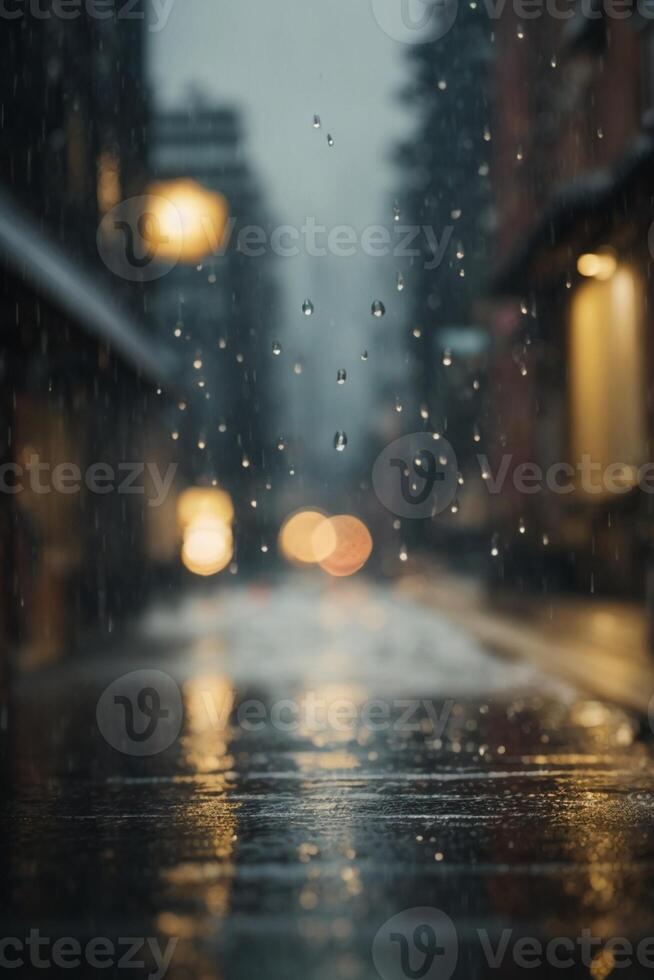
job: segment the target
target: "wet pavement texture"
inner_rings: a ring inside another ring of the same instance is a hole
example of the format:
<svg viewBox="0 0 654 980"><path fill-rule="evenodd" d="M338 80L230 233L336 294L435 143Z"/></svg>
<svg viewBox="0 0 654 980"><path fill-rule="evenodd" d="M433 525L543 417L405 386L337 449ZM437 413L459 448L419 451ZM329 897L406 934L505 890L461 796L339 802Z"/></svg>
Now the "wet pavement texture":
<svg viewBox="0 0 654 980"><path fill-rule="evenodd" d="M437 611L416 605L399 589L362 580L321 584L290 578L272 587L235 586L153 610L131 638L119 641L109 656L79 655L64 664L20 679L5 734L5 790L1 807L2 935L24 942L33 929L50 941L38 950L52 964L47 972L31 964L29 947L2 947L7 960L24 958L12 976L162 976L161 955L172 955L165 975L174 979L399 980L528 976L651 976L654 970L654 935L654 783L650 747L635 717L528 667L485 650ZM67 936L81 944L81 966L56 965L51 944ZM142 671L132 686L97 703L109 684L132 670ZM158 754L142 755L150 724ZM630 940L607 949L599 940ZM538 948L562 936L570 943ZM92 947L100 936L114 944Z"/></svg>

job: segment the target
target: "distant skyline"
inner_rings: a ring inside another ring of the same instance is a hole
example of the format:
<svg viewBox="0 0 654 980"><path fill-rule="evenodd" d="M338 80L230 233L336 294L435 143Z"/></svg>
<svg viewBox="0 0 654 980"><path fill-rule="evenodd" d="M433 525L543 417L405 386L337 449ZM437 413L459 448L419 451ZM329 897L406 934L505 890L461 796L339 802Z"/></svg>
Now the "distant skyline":
<svg viewBox="0 0 654 980"><path fill-rule="evenodd" d="M231 105L242 113L247 161L261 185L267 207L276 222L300 228L308 217L329 228L345 223L360 230L371 225L392 225L392 201L399 193L391 155L396 144L410 133L413 120L399 101L399 91L407 81L406 46L390 39L376 23L369 0L280 0L273 4L260 0L237 3L220 0L177 0L164 30L149 36L149 74L157 108L184 107L195 90L211 105ZM333 434L338 428L348 431L351 455L338 463L343 467L375 421L380 375L397 356L398 337L410 327L402 316L402 299L394 288L396 269L394 260L364 257L300 257L275 259L280 281L280 311L262 311L262 330L274 322L285 353L270 366L280 390L280 418L272 422L291 439L302 438L306 467L331 467ZM370 304L377 296L384 298L389 312L382 322L370 317ZM316 315L304 319L299 308L307 296L316 303ZM336 371L347 367L349 383L337 388ZM293 362L303 360L303 375L294 376ZM359 353L370 347L370 361L363 366ZM321 116L321 129L312 127L313 114Z"/></svg>

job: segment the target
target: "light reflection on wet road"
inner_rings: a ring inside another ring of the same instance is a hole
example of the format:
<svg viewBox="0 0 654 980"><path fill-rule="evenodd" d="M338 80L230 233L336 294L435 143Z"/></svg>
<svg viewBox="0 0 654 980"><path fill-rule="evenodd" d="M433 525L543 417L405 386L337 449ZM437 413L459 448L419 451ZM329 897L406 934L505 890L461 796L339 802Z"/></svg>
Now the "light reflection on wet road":
<svg viewBox="0 0 654 980"><path fill-rule="evenodd" d="M9 729L10 764L2 810L2 935L23 936L33 927L52 937L137 936L180 937L167 976L175 978L347 978L377 977L369 948L384 920L407 908L431 905L448 913L460 938L456 976L605 975L606 961L572 971L520 969L508 958L498 972L485 964L477 929L489 929L495 944L503 929L537 937L594 935L639 938L654 934L652 908L654 783L649 748L637 739L634 719L518 664L497 660L434 612L415 606L388 587L348 581L322 588L289 580L271 590L236 588L153 613L135 638L99 662L89 657L22 681ZM119 753L101 738L95 715L99 694L116 677L138 667L165 670L180 683L185 710L181 737L160 755L142 758ZM109 968L97 976L146 976L148 971ZM634 967L621 975L650 975ZM238 715L246 701L252 714Z"/></svg>

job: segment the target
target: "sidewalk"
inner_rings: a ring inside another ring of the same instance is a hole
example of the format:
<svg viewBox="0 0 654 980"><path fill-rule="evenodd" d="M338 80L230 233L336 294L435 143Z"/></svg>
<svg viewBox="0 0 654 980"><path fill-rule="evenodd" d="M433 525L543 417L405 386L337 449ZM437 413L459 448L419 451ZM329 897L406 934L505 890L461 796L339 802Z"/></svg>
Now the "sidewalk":
<svg viewBox="0 0 654 980"><path fill-rule="evenodd" d="M654 695L654 654L648 650L645 609L638 604L597 598L547 596L540 599L522 596L507 596L506 600L488 595L480 583L468 577L458 576L439 566L421 568L419 574L406 576L399 587L408 595L434 608L499 653L528 661L599 697L608 699L647 715L650 700Z"/></svg>

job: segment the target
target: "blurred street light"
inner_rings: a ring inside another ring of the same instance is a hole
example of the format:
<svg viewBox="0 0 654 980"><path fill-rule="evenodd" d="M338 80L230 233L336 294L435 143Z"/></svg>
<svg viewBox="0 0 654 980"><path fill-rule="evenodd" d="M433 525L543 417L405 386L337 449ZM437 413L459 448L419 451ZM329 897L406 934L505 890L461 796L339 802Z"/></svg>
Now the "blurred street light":
<svg viewBox="0 0 654 980"><path fill-rule="evenodd" d="M190 264L197 263L209 255L216 255L223 242L229 213L229 204L222 194L208 190L194 180L182 178L151 184L148 189L150 219L147 228L146 235L159 260L179 261Z"/></svg>

